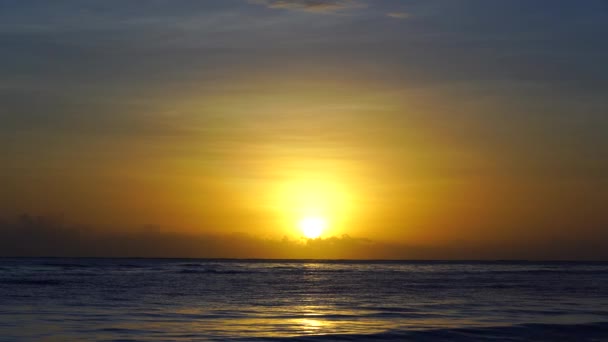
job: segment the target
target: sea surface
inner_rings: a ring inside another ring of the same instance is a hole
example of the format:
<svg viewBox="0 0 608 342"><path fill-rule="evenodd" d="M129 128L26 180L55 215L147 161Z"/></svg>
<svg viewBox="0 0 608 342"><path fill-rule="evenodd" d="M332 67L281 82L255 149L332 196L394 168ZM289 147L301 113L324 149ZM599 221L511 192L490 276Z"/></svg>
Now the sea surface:
<svg viewBox="0 0 608 342"><path fill-rule="evenodd" d="M294 261L172 259L0 259L0 341L276 341L471 341L482 340L533 341L608 341L608 263L545 262L414 262Z"/></svg>

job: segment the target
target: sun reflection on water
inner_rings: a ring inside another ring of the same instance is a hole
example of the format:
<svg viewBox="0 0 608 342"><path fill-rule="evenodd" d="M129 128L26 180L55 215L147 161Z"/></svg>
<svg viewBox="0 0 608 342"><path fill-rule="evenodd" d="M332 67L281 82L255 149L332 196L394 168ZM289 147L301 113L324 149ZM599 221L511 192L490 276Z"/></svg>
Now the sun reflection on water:
<svg viewBox="0 0 608 342"><path fill-rule="evenodd" d="M329 327L329 322L316 319L303 318L305 319L299 319L294 322L300 326L301 333L308 334L318 334L322 333L325 329Z"/></svg>

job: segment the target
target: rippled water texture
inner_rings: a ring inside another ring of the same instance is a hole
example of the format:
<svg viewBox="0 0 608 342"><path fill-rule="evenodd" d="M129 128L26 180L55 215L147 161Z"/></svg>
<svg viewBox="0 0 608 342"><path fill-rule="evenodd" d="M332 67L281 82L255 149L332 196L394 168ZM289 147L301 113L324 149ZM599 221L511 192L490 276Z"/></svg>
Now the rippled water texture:
<svg viewBox="0 0 608 342"><path fill-rule="evenodd" d="M319 340L471 340L496 339L559 341L608 340L608 263L405 262L324 262L102 259L0 259L0 340L34 341L107 340L264 340L268 339Z"/></svg>

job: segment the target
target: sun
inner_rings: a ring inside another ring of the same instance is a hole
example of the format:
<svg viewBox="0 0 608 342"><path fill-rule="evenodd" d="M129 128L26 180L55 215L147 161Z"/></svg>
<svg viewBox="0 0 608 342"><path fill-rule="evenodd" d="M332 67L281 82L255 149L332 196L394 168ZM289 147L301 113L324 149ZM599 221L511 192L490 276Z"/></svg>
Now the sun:
<svg viewBox="0 0 608 342"><path fill-rule="evenodd" d="M302 231L303 235L307 238L314 239L319 237L323 232L327 226L327 221L325 218L316 216L308 216L310 217L305 217L301 219L298 223L298 225Z"/></svg>

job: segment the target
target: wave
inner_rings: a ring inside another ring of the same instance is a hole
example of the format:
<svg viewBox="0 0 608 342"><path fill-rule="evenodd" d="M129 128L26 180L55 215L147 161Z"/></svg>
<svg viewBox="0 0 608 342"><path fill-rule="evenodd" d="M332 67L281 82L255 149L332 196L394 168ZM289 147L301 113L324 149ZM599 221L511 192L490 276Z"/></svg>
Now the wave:
<svg viewBox="0 0 608 342"><path fill-rule="evenodd" d="M232 270L210 269L183 269L178 271L178 273L183 274L242 274L255 273L255 272L247 270Z"/></svg>
<svg viewBox="0 0 608 342"><path fill-rule="evenodd" d="M56 262L58 263L52 262L48 262L46 263L42 263L39 265L44 266L53 267L72 268L89 268L93 266L94 265L89 264L71 263L66 263Z"/></svg>
<svg viewBox="0 0 608 342"><path fill-rule="evenodd" d="M55 267L59 267L67 269L78 268L147 268L151 266L143 264L127 264L123 263L121 264L100 262L80 263L55 262L54 262L48 262L39 264L40 266Z"/></svg>
<svg viewBox="0 0 608 342"><path fill-rule="evenodd" d="M26 285L47 286L51 286L62 285L66 282L60 280L54 279L1 279L0 284L21 285Z"/></svg>
<svg viewBox="0 0 608 342"><path fill-rule="evenodd" d="M512 342L537 341L535 342L575 341L579 342L604 340L608 339L608 322L599 322L597 323L565 325L559 324L527 324L508 326L468 328L452 328L411 331L395 330L372 334L339 334L286 337L274 337L238 339L244 341L297 341L304 342L327 341L420 341L486 341L507 340Z"/></svg>
<svg viewBox="0 0 608 342"><path fill-rule="evenodd" d="M562 269L548 269L526 270L493 270L473 272L471 271L453 271L463 274L520 274L533 275L554 274L565 273L573 275L586 275L605 274L608 269L606 268L596 269L590 270L580 270L564 268Z"/></svg>

